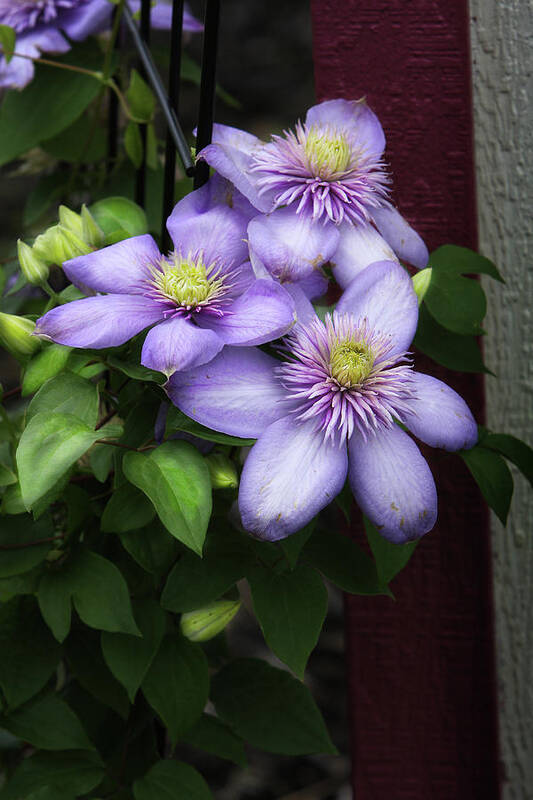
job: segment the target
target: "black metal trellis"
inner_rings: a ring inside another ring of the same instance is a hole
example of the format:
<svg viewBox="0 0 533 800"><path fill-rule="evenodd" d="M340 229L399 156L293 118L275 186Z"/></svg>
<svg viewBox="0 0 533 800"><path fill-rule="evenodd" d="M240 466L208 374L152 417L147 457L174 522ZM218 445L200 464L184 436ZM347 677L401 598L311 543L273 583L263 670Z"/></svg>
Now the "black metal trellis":
<svg viewBox="0 0 533 800"><path fill-rule="evenodd" d="M141 10L140 25L136 22L126 2L123 11L123 20L140 59L143 77L150 85L162 110L167 126L164 179L162 227L162 243L164 248L170 245L165 224L174 204L175 173L177 152L186 175L194 179L194 188L200 188L209 178L209 167L204 161L195 164L178 118L180 81L182 28L184 0L172 0L172 19L170 35L170 60L167 92L149 49L151 0L141 0ZM196 145L197 152L211 142L214 112L218 34L220 11L220 0L206 0L200 93ZM146 187L145 183L146 169L146 126L142 126L143 146L143 160L136 177L135 198L140 205L144 205ZM108 153L110 161L116 157L118 131L116 102L110 100L109 115L109 134Z"/></svg>

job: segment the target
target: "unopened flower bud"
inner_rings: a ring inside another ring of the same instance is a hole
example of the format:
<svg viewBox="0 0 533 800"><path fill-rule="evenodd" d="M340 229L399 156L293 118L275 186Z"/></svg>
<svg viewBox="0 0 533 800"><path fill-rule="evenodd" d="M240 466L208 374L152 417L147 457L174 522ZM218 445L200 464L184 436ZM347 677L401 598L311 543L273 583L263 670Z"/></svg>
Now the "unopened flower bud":
<svg viewBox="0 0 533 800"><path fill-rule="evenodd" d="M0 312L0 344L16 358L25 358L33 354L42 345L38 338L32 335L35 326L34 322L26 318Z"/></svg>
<svg viewBox="0 0 533 800"><path fill-rule="evenodd" d="M233 489L238 487L239 483L238 475L235 465L228 457L221 453L214 453L206 457L207 465L209 470L213 489Z"/></svg>
<svg viewBox="0 0 533 800"><path fill-rule="evenodd" d="M46 282L49 274L49 269L45 261L36 254L33 248L19 239L17 245L18 258L21 270L27 281L32 285L39 286Z"/></svg>
<svg viewBox="0 0 533 800"><path fill-rule="evenodd" d="M83 237L83 223L81 215L73 211L64 205L60 205L58 210L59 216L59 223L60 225L73 233L82 240Z"/></svg>
<svg viewBox="0 0 533 800"><path fill-rule="evenodd" d="M218 600L200 609L182 614L180 624L181 630L184 636L191 641L196 642L201 642L206 641L214 637L224 629L234 617L240 608L240 600Z"/></svg>
<svg viewBox="0 0 533 800"><path fill-rule="evenodd" d="M412 279L413 287L418 298L418 304L420 306L429 287L431 282L432 272L432 268L425 268L415 274Z"/></svg>
<svg viewBox="0 0 533 800"><path fill-rule="evenodd" d="M77 256L85 255L93 249L74 233L70 230L62 225L56 225L49 228L35 240L33 248L38 255L49 263L60 265L65 261Z"/></svg>
<svg viewBox="0 0 533 800"><path fill-rule="evenodd" d="M86 205L83 205L81 213L82 227L82 238L87 244L98 248L104 246L105 236L102 230L88 209Z"/></svg>

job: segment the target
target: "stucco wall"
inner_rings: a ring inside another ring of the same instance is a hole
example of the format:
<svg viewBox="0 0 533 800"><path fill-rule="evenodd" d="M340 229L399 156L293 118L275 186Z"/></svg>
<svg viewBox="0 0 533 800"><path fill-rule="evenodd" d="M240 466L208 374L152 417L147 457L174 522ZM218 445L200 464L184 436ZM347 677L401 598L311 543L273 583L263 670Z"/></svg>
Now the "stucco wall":
<svg viewBox="0 0 533 800"><path fill-rule="evenodd" d="M470 0L480 251L497 262L506 280L504 288L487 280L485 284L489 299L489 313L485 346L486 362L499 378L487 377L488 424L494 430L512 433L533 444L533 179L532 175L533 117L529 97L532 77L533 7L527 0ZM533 796L533 494L522 477L515 475L515 493L511 515L506 531L493 516L492 522L501 744L504 767L504 800L530 800Z"/></svg>

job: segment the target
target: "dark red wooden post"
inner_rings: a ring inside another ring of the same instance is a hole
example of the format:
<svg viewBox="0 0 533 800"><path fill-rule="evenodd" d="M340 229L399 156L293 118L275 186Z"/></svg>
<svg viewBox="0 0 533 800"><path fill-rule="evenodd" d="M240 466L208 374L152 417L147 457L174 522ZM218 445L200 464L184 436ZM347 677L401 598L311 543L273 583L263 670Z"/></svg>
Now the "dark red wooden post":
<svg viewBox="0 0 533 800"><path fill-rule="evenodd" d="M438 454L430 458L440 495L439 526L422 541L410 565L394 584L396 603L384 598L346 597L347 643L355 800L497 800L500 796L491 599L491 569L488 515L476 488L458 457ZM388 138L387 154L394 180L394 199L404 215L425 238L430 249L446 242L477 247L467 0L312 0L315 71L317 99L366 97L370 106L377 112ZM417 366L449 382L464 395L479 421L483 419L483 383L480 376L456 376L418 358Z"/></svg>

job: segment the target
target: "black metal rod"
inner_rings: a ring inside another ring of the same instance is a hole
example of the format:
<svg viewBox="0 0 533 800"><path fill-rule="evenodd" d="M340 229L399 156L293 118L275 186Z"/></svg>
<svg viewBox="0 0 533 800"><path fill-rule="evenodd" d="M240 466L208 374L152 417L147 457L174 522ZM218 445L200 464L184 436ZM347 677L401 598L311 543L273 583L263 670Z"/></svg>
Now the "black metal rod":
<svg viewBox="0 0 533 800"><path fill-rule="evenodd" d="M106 173L108 177L115 165L118 153L118 129L119 107L118 98L115 92L108 90L108 117L107 148ZM115 7L113 10L112 20L114 25L118 9ZM115 43L115 49L118 47L119 35Z"/></svg>
<svg viewBox="0 0 533 800"><path fill-rule="evenodd" d="M218 36L220 9L220 0L207 0L204 25L204 38L202 58L202 68L200 94L199 116L197 132L196 149L197 153L211 142L214 114ZM203 161L197 162L194 180L194 189L198 188L207 182L209 175L209 165Z"/></svg>
<svg viewBox="0 0 533 800"><path fill-rule="evenodd" d="M188 145L176 115L168 102L165 89L150 52L142 38L129 8L126 4L124 7L123 16L145 69L147 78L161 107L187 176L192 176L195 170Z"/></svg>
<svg viewBox="0 0 533 800"><path fill-rule="evenodd" d="M142 158L141 163L136 173L135 199L138 204L144 207L146 190L146 158L147 128L146 124L140 124L139 128L142 146ZM151 0L141 0L140 19L140 35L147 47L149 46L150 34ZM141 77L145 79L147 77L143 63L140 70Z"/></svg>
<svg viewBox="0 0 533 800"><path fill-rule="evenodd" d="M184 0L173 0L171 28L168 101L172 111L178 116L181 65L182 35ZM172 210L174 203L176 159L176 152L174 142L168 127L166 137L163 207L161 238L163 252L171 248L171 242L166 226L166 221Z"/></svg>

